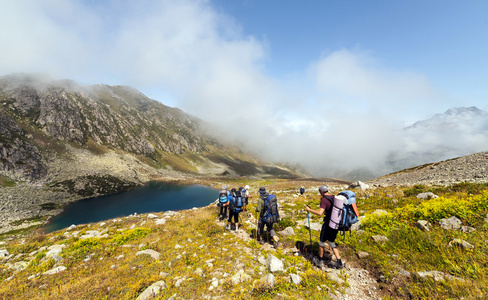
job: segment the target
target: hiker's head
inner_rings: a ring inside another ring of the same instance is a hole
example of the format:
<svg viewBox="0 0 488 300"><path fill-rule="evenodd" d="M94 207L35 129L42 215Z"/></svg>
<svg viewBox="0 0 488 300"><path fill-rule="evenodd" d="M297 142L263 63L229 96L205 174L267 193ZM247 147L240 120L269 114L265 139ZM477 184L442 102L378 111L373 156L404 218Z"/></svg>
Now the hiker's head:
<svg viewBox="0 0 488 300"><path fill-rule="evenodd" d="M319 192L322 196L323 195L329 191L327 187L325 186L320 186L319 188Z"/></svg>
<svg viewBox="0 0 488 300"><path fill-rule="evenodd" d="M231 192L234 193L236 192L236 189L234 188L232 188Z"/></svg>
<svg viewBox="0 0 488 300"><path fill-rule="evenodd" d="M264 193L267 193L265 187L261 187L259 188L259 192L262 196Z"/></svg>
<svg viewBox="0 0 488 300"><path fill-rule="evenodd" d="M248 186L250 185L246 185L245 188L246 191L248 191L250 187Z"/></svg>
<svg viewBox="0 0 488 300"><path fill-rule="evenodd" d="M227 190L228 187L225 185L222 187L222 189Z"/></svg>

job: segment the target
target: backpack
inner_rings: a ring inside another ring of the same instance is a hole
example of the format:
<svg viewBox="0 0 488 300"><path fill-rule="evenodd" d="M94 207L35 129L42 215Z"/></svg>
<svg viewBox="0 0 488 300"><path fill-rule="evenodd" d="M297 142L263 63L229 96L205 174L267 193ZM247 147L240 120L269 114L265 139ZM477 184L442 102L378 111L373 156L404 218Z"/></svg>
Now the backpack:
<svg viewBox="0 0 488 300"><path fill-rule="evenodd" d="M220 191L219 198L219 204L221 205L225 204L228 200L228 198L229 192L226 190L224 189Z"/></svg>
<svg viewBox="0 0 488 300"><path fill-rule="evenodd" d="M358 222L358 217L354 211L352 204L357 202L356 201L355 193L349 190L344 191L337 194L343 196L347 199L346 200L345 202L344 200L342 217L338 230L343 232L343 235L346 231L350 230L351 226L357 222Z"/></svg>
<svg viewBox="0 0 488 300"><path fill-rule="evenodd" d="M270 224L275 223L279 221L279 216L277 199L275 195L271 194L265 199L264 208L262 214L262 220L266 223Z"/></svg>
<svg viewBox="0 0 488 300"><path fill-rule="evenodd" d="M232 210L235 212L241 212L244 205L244 201L242 195L241 190L237 190L234 195L233 200L231 204Z"/></svg>
<svg viewBox="0 0 488 300"><path fill-rule="evenodd" d="M305 191L304 187L301 187L300 189L300 193L303 194Z"/></svg>

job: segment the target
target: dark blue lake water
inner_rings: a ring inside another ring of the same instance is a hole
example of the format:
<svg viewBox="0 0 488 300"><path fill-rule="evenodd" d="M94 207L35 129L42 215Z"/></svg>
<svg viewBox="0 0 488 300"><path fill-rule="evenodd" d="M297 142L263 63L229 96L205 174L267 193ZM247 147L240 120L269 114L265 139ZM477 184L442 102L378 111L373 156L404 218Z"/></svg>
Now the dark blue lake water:
<svg viewBox="0 0 488 300"><path fill-rule="evenodd" d="M49 224L43 227L45 232L51 232L69 227L73 224L77 225L105 220L130 215L134 213L146 213L173 210L182 210L206 206L218 198L218 190L207 186L197 185L182 185L159 182L150 182L144 186L127 192L104 196L85 199L72 203L66 206L63 213L52 218Z"/></svg>

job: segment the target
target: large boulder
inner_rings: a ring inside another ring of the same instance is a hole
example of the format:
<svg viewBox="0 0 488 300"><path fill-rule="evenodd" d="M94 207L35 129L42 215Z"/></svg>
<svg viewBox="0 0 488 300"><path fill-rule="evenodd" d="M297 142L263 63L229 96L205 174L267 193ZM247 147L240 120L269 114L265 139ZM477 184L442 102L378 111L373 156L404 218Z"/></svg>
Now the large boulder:
<svg viewBox="0 0 488 300"><path fill-rule="evenodd" d="M431 192L424 192L426 193L421 193L416 196L417 198L422 199L433 199L438 198L438 196Z"/></svg>
<svg viewBox="0 0 488 300"><path fill-rule="evenodd" d="M360 190L364 190L369 189L369 185L364 183L360 181L356 181L358 182L354 182L349 185L349 188L352 189L356 188Z"/></svg>
<svg viewBox="0 0 488 300"><path fill-rule="evenodd" d="M267 268L268 266L269 271L273 273L273 272L282 271L284 270L283 263L281 260L270 254L267 259L266 264Z"/></svg>

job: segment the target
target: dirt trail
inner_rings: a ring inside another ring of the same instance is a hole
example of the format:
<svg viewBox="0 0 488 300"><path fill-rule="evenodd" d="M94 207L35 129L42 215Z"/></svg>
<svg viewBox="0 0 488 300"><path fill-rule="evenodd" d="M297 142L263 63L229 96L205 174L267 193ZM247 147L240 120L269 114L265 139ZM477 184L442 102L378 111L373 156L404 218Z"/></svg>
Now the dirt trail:
<svg viewBox="0 0 488 300"><path fill-rule="evenodd" d="M347 262L347 257L343 257L343 261L346 261L346 266L343 270L347 275L347 282L350 286L345 289L345 294L333 295L329 295L332 299L349 300L372 300L381 299L379 290L379 286L375 278L365 269L349 266ZM240 220L245 228L256 228L256 220L252 214L248 214L244 213L241 213ZM247 242L253 239L245 230L239 230L236 236L242 240ZM329 268L324 268L323 270L328 273L330 277L337 278L337 276L341 271ZM275 251L274 247L268 243L261 246L263 250L268 250ZM227 224L227 220L219 221L217 219L216 223L220 226L225 227ZM288 248L280 242L280 246L284 250ZM293 253L290 248L290 253Z"/></svg>

